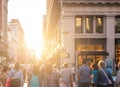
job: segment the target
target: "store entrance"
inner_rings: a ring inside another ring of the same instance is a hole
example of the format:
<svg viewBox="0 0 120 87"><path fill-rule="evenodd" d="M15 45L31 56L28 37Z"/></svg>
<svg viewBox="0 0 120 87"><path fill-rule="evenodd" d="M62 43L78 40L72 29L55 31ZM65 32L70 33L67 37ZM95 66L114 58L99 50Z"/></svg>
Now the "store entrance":
<svg viewBox="0 0 120 87"><path fill-rule="evenodd" d="M96 63L101 60L105 60L105 56L101 55L79 55L78 58L78 65L81 66L82 65L82 61L85 57L87 59L87 63L90 67L93 63Z"/></svg>

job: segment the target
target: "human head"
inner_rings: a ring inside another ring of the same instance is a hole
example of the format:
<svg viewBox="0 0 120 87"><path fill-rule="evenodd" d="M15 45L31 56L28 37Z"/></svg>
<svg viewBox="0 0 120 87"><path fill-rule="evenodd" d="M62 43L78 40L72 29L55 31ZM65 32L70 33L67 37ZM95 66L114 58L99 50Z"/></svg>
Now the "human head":
<svg viewBox="0 0 120 87"><path fill-rule="evenodd" d="M64 68L67 68L68 66L68 64L66 63L64 63Z"/></svg>
<svg viewBox="0 0 120 87"><path fill-rule="evenodd" d="M93 69L96 70L98 69L98 64L96 63L95 62L92 66Z"/></svg>
<svg viewBox="0 0 120 87"><path fill-rule="evenodd" d="M82 64L86 64L87 62L86 58L85 60L84 58L82 61Z"/></svg>
<svg viewBox="0 0 120 87"><path fill-rule="evenodd" d="M19 70L20 69L20 65L19 62L16 62L14 66L15 70Z"/></svg>
<svg viewBox="0 0 120 87"><path fill-rule="evenodd" d="M58 68L57 67L56 63L55 65L54 63L52 67L54 68L52 69L54 69Z"/></svg>
<svg viewBox="0 0 120 87"><path fill-rule="evenodd" d="M98 62L99 69L100 68L105 68L105 62L101 60Z"/></svg>
<svg viewBox="0 0 120 87"><path fill-rule="evenodd" d="M39 69L37 65L34 65L33 68L33 74L37 75L39 73Z"/></svg>
<svg viewBox="0 0 120 87"><path fill-rule="evenodd" d="M2 71L3 72L7 72L9 68L8 67L7 65L4 65Z"/></svg>
<svg viewBox="0 0 120 87"><path fill-rule="evenodd" d="M118 64L118 69L120 69L120 61Z"/></svg>

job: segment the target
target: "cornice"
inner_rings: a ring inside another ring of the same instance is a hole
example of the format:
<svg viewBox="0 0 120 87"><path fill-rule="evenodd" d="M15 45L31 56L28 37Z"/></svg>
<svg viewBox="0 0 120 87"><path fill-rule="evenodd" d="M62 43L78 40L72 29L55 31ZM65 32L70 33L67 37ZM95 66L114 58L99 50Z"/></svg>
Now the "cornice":
<svg viewBox="0 0 120 87"><path fill-rule="evenodd" d="M116 4L120 5L120 0L62 0L63 4L78 4L76 5L81 4L87 4L85 5L92 4L94 5L99 4L104 4L102 5L107 4ZM60 2L61 0L58 1Z"/></svg>

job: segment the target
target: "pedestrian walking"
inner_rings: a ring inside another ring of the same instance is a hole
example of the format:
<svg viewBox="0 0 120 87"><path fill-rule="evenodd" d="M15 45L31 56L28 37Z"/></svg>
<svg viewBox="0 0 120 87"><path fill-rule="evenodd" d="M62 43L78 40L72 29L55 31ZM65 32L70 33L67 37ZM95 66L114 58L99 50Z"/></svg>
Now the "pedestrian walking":
<svg viewBox="0 0 120 87"><path fill-rule="evenodd" d="M89 87L90 85L90 68L87 64L87 60L85 59L82 60L82 64L78 69L77 76L78 74L78 87Z"/></svg>
<svg viewBox="0 0 120 87"><path fill-rule="evenodd" d="M97 63L95 63L92 65L91 76L91 83L92 87L96 87L96 81L97 77L98 67Z"/></svg>
<svg viewBox="0 0 120 87"><path fill-rule="evenodd" d="M50 64L46 64L45 68L44 81L44 85L43 83L44 87L53 87L52 76L52 65Z"/></svg>
<svg viewBox="0 0 120 87"><path fill-rule="evenodd" d="M40 87L40 82L39 69L37 65L36 65L33 67L32 74L30 81L30 87Z"/></svg>
<svg viewBox="0 0 120 87"><path fill-rule="evenodd" d="M120 61L118 64L118 70L116 78L116 87L120 87Z"/></svg>
<svg viewBox="0 0 120 87"><path fill-rule="evenodd" d="M12 78L11 82L10 83L11 87L23 87L24 82L23 77L23 73L21 69L20 70L20 66L19 62L16 62L14 66L15 67L11 69L8 75L9 75L8 78Z"/></svg>
<svg viewBox="0 0 120 87"><path fill-rule="evenodd" d="M52 69L52 79L53 87L59 87L59 84L60 72L59 72L56 64L53 64Z"/></svg>
<svg viewBox="0 0 120 87"><path fill-rule="evenodd" d="M31 86L30 85L30 81L32 76L33 66L34 65L29 65L27 68L26 72L27 82L28 82L27 87Z"/></svg>
<svg viewBox="0 0 120 87"><path fill-rule="evenodd" d="M62 66L64 66L61 72L61 83L60 84L64 85L66 87L71 87L71 74L72 76L71 72L72 74L72 69L68 67L68 64L67 63L63 63L65 64Z"/></svg>
<svg viewBox="0 0 120 87"><path fill-rule="evenodd" d="M0 76L0 80L1 84L0 87L5 87L6 81L7 81L8 73L8 66L6 65L4 65L1 72Z"/></svg>
<svg viewBox="0 0 120 87"><path fill-rule="evenodd" d="M76 77L75 68L75 63L73 63L71 69L72 69L71 76L71 87L75 87L76 83L76 79L75 75Z"/></svg>
<svg viewBox="0 0 120 87"><path fill-rule="evenodd" d="M96 87L114 87L114 82L112 76L109 71L105 68L105 62L101 60L101 61L98 62L99 69L97 74Z"/></svg>

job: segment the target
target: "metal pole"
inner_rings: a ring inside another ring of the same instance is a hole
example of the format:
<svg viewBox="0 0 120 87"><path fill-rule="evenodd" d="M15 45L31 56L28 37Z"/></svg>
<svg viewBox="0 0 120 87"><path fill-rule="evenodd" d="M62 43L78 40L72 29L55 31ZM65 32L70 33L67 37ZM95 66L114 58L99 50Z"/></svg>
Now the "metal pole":
<svg viewBox="0 0 120 87"><path fill-rule="evenodd" d="M77 75L78 63L77 64L78 60L78 51L75 51L76 56L75 59L75 68L76 66L75 72L76 76L75 74L75 81L76 79L75 83L76 81L76 87L78 87L77 81L78 81Z"/></svg>
<svg viewBox="0 0 120 87"><path fill-rule="evenodd" d="M59 30L60 34L60 47L62 47L62 0L61 0L60 5L60 11L61 9L60 14L60 32ZM60 70L62 70L62 50L60 50Z"/></svg>

